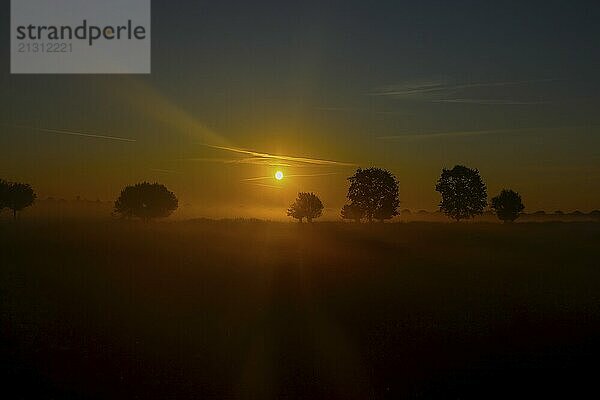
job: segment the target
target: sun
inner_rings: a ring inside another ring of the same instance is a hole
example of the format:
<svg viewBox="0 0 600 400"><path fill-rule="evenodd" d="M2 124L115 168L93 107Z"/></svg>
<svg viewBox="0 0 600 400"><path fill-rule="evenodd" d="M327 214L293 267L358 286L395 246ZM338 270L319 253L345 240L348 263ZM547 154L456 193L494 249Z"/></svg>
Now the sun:
<svg viewBox="0 0 600 400"><path fill-rule="evenodd" d="M275 174L275 178L278 180L282 180L284 176L283 172L281 171L277 171Z"/></svg>

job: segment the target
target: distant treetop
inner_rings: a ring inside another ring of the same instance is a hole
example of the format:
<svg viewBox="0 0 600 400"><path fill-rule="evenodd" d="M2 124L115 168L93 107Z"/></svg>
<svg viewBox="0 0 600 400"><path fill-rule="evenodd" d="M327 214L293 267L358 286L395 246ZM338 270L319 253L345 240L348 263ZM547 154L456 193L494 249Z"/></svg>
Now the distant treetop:
<svg viewBox="0 0 600 400"><path fill-rule="evenodd" d="M443 169L435 188L441 195L440 210L444 212L449 217L457 221L467 218L472 218L477 215L481 215L487 205L487 193L486 186L481 177L477 169L472 169L461 165L457 165L451 169Z"/></svg>
<svg viewBox="0 0 600 400"><path fill-rule="evenodd" d="M134 185L125 187L121 192L120 196L115 202L114 213L125 218L131 218L136 217L146 221L155 218L164 218L169 216L178 208L178 200L174 193L168 190L163 184L143 182Z"/></svg>
<svg viewBox="0 0 600 400"><path fill-rule="evenodd" d="M323 204L317 195L313 193L303 192L299 192L296 200L292 203L287 211L287 215L302 222L305 217L309 223L313 220L321 216L324 208Z"/></svg>
<svg viewBox="0 0 600 400"><path fill-rule="evenodd" d="M360 215L361 220L363 217L370 221L374 219L381 221L392 218L400 213L398 209L400 203L399 196L399 183L395 176L389 171L379 168L357 169L354 175L348 178L350 185L348 191L347 198L351 202L347 205L351 208L342 209L342 215L350 216L349 212L352 210L352 216Z"/></svg>
<svg viewBox="0 0 600 400"><path fill-rule="evenodd" d="M512 222L518 218L524 209L524 206L522 202L521 197L516 191L505 189L500 192L501 193L493 198L491 206L498 218L504 222ZM545 212L538 212L535 213L545 215Z"/></svg>
<svg viewBox="0 0 600 400"><path fill-rule="evenodd" d="M17 219L19 212L24 209L32 205L35 201L37 197L36 193L29 184L14 182L8 182L0 179L0 213L4 207L12 210L14 220Z"/></svg>

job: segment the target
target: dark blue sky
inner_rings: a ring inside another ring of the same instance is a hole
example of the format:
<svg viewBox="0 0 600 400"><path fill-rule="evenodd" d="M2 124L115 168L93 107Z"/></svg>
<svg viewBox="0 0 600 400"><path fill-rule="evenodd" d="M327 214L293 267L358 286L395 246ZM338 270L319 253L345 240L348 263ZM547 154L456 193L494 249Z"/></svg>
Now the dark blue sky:
<svg viewBox="0 0 600 400"><path fill-rule="evenodd" d="M461 163L480 168L492 192L508 186L519 189L532 208L592 209L600 207L600 94L600 49L600 5L596 2L551 1L539 2L430 1L408 2L335 2L153 1L152 33L153 53L151 76L10 76L9 72L9 16L7 3L1 10L3 63L0 67L0 175L34 182L42 194L111 198L123 184L140 179L159 179L176 188L188 202L214 206L225 204L240 207L280 206L295 189L318 190L332 207L343 203L346 177L352 166L288 166L288 174L320 176L290 181L286 191L238 184L245 178L271 174L272 166L226 162L240 154L204 146L222 145L271 153L335 160L358 165L377 165L391 169L400 179L404 207L434 209L438 200L432 188L441 168ZM13 125L95 132L136 139L135 143L111 142L18 128Z"/></svg>

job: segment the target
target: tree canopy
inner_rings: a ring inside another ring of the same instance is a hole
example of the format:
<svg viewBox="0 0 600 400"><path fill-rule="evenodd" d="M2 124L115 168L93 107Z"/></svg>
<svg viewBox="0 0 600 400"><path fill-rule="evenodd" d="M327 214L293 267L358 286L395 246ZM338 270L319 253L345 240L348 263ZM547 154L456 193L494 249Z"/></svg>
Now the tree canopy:
<svg viewBox="0 0 600 400"><path fill-rule="evenodd" d="M13 211L13 216L16 220L19 212L25 208L30 206L34 203L37 196L34 190L29 184L14 182L7 182L0 179L0 211L4 208L8 208Z"/></svg>
<svg viewBox="0 0 600 400"><path fill-rule="evenodd" d="M358 168L354 175L348 178L350 185L348 191L347 197L350 202L345 210L342 208L342 217L352 210L352 215L359 215L360 219L365 218L370 221L374 219L382 221L386 219L390 219L399 214L398 208L400 203L399 196L399 183L395 176L389 171L378 168L372 168L362 169Z"/></svg>
<svg viewBox="0 0 600 400"><path fill-rule="evenodd" d="M308 222L312 222L312 220L321 216L324 207L321 201L317 195L313 193L303 192L299 192L296 200L292 203L287 211L287 215L302 222L305 217Z"/></svg>
<svg viewBox="0 0 600 400"><path fill-rule="evenodd" d="M341 216L343 219L347 219L352 220L358 223L362 219L364 218L364 211L354 204L347 204L342 207L341 212Z"/></svg>
<svg viewBox="0 0 600 400"><path fill-rule="evenodd" d="M9 185L9 183L2 179L0 179L0 211L1 213L3 209L7 207L7 200Z"/></svg>
<svg viewBox="0 0 600 400"><path fill-rule="evenodd" d="M114 210L116 214L126 218L136 217L145 220L156 218L165 218L172 214L178 207L178 200L174 193L168 190L166 186L158 183L152 183L145 182L125 187L116 201Z"/></svg>
<svg viewBox="0 0 600 400"><path fill-rule="evenodd" d="M467 218L472 218L483 213L484 209L487 205L487 189L477 169L472 169L461 165L457 165L449 170L444 168L435 188L441 195L441 201L439 205L441 211L451 218L457 221Z"/></svg>
<svg viewBox="0 0 600 400"><path fill-rule="evenodd" d="M498 218L504 222L512 222L517 219L525 207L522 202L521 196L515 191L508 189L504 189L496 196L491 201L491 207L498 217Z"/></svg>

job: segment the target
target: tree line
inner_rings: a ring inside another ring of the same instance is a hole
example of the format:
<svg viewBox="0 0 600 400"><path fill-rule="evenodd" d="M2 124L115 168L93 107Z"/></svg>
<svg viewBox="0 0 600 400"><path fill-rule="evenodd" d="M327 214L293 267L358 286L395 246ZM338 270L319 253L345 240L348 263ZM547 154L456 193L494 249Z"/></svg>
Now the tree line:
<svg viewBox="0 0 600 400"><path fill-rule="evenodd" d="M348 180L347 202L340 211L340 218L357 222L366 221L383 221L388 220L400 214L399 181L389 170L373 167L364 169L359 168ZM451 169L443 169L434 189L441 194L439 209L456 222L483 214L488 204L486 185L478 170L461 165L457 165ZM144 182L124 187L115 203L113 214L125 218L137 218L146 221L156 218L169 217L178 207L178 200L175 194L159 183ZM37 196L29 184L0 181L0 213L4 207L11 209L16 220L19 211L33 204ZM324 206L317 194L310 192L301 192L287 210L287 215L301 222L310 222L322 216ZM499 194L491 199L491 209L502 222L512 222L517 219L524 209L521 197L517 192L504 188Z"/></svg>
<svg viewBox="0 0 600 400"><path fill-rule="evenodd" d="M348 178L349 186L347 197L348 202L342 207L340 215L344 219L360 222L364 220L371 222L375 220L382 222L400 214L399 183L397 179L390 171L379 168L371 168L363 169L359 168L352 176ZM451 169L443 169L441 175L436 184L435 190L441 194L440 209L450 218L456 221L474 217L483 213L488 204L487 197L487 188L478 170L459 165ZM500 220L506 223L515 221L523 211L524 207L520 194L510 189L503 189L499 194L491 199L491 208ZM308 222L321 216L324 206L316 194L312 193L299 193L298 197L292 204L286 214L302 222L305 217Z"/></svg>

